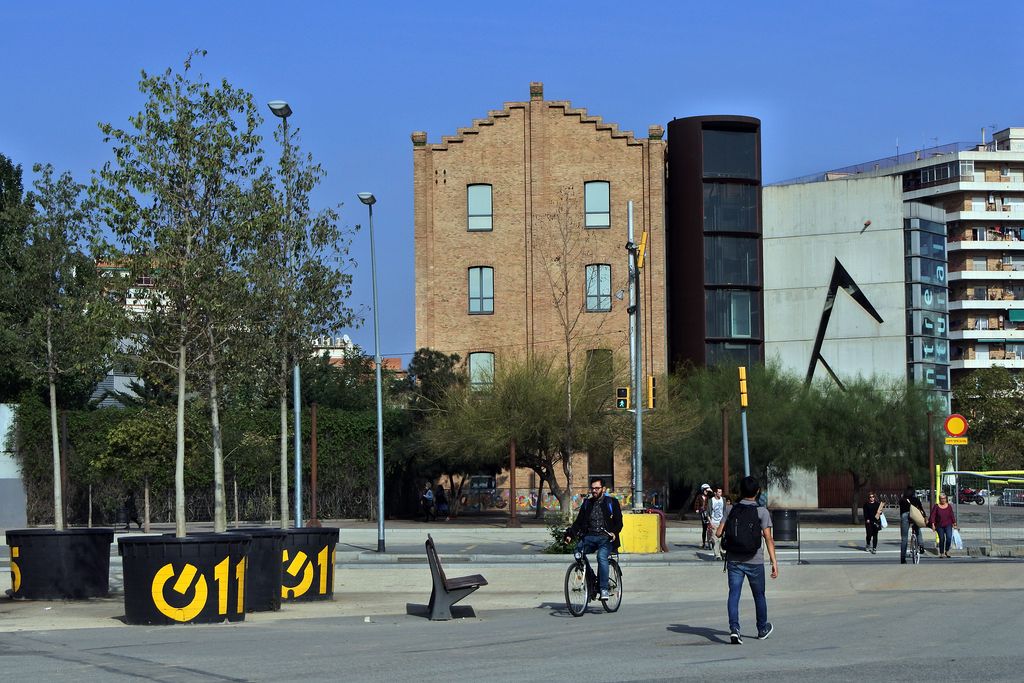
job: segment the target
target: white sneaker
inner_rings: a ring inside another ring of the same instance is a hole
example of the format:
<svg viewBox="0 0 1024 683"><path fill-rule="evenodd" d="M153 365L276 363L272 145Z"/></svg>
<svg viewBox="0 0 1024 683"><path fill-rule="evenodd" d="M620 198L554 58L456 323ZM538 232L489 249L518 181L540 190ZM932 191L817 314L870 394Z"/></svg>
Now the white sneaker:
<svg viewBox="0 0 1024 683"><path fill-rule="evenodd" d="M608 590L601 590L600 595L599 600L604 601L610 600L611 596Z"/></svg>

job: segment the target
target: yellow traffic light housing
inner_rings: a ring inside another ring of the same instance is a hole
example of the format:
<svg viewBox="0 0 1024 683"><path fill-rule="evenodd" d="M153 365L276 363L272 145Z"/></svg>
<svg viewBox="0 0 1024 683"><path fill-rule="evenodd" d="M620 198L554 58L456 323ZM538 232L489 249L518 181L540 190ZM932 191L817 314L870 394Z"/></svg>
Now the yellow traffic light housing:
<svg viewBox="0 0 1024 683"><path fill-rule="evenodd" d="M739 376L740 404L742 408L746 408L748 404L747 384L746 377L746 366L738 366Z"/></svg>
<svg viewBox="0 0 1024 683"><path fill-rule="evenodd" d="M647 378L647 409L654 409L656 402L656 381L655 376L649 375Z"/></svg>

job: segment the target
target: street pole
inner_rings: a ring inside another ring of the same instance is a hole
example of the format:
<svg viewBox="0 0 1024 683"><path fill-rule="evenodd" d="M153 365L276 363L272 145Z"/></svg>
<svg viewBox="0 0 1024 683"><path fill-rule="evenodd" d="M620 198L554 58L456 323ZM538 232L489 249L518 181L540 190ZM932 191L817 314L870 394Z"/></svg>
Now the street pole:
<svg viewBox="0 0 1024 683"><path fill-rule="evenodd" d="M958 446L954 444L954 473L955 471L954 480L955 510L955 515L958 521L959 519L959 503L960 495L959 476L958 453Z"/></svg>
<svg viewBox="0 0 1024 683"><path fill-rule="evenodd" d="M311 499L311 516L309 522L309 527L322 527L318 519L318 447L317 402L311 404L311 477L311 485L310 489Z"/></svg>
<svg viewBox="0 0 1024 683"><path fill-rule="evenodd" d="M380 352L378 300L373 219L372 212L372 207L376 200L372 193L359 193L359 200L368 207L371 263L375 363L377 436L377 471L378 485L377 498L378 538L377 551L381 553L385 552L384 519L384 488L383 443L381 356Z"/></svg>
<svg viewBox="0 0 1024 683"><path fill-rule="evenodd" d="M728 427L728 409L722 406L722 447L723 469L722 489L726 497L729 493L729 460Z"/></svg>
<svg viewBox="0 0 1024 683"><path fill-rule="evenodd" d="M294 463L295 497L295 527L300 528L302 524L301 434L301 387L299 363L297 356L293 361ZM284 149L283 172L286 203L285 220L290 223L291 218L292 168L290 164L291 158L290 138L288 131L288 119L293 112L287 102L278 100L268 104L274 115L282 119ZM284 525L287 509L287 499L286 468L282 461L282 479L281 483L282 499L282 525ZM296 278L294 256L294 249L289 248L287 257L289 270L294 286Z"/></svg>
<svg viewBox="0 0 1024 683"><path fill-rule="evenodd" d="M929 512L935 500L936 493L933 472L935 471L934 454L933 417L933 412L928 410L927 415L928 449L929 461L928 468Z"/></svg>
<svg viewBox="0 0 1024 683"><path fill-rule="evenodd" d="M634 490L633 497L633 511L642 510L644 505L643 474L642 418L643 408L642 379L642 328L640 311L642 254L634 241L633 202L629 201L627 205L628 215L628 240L627 247L630 257L630 277L631 284L630 297L631 329L633 340L633 391L635 410Z"/></svg>

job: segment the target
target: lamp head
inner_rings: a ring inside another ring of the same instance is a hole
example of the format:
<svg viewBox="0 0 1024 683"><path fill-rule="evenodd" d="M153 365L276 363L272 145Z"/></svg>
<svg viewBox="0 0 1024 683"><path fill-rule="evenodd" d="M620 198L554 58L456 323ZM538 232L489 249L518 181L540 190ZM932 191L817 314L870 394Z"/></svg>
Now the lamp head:
<svg viewBox="0 0 1024 683"><path fill-rule="evenodd" d="M268 106L274 115L281 118L286 119L292 114L292 110L287 102L282 100L269 101Z"/></svg>
<svg viewBox="0 0 1024 683"><path fill-rule="evenodd" d="M373 194L369 192L362 192L357 195L361 202L366 205L370 206L374 204L376 200Z"/></svg>

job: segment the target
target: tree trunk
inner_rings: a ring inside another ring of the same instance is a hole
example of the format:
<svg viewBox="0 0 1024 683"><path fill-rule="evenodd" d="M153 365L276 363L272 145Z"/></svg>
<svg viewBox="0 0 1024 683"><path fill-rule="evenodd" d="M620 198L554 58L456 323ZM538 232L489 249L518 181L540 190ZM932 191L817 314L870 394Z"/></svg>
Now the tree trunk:
<svg viewBox="0 0 1024 683"><path fill-rule="evenodd" d="M144 477L144 531L148 534L150 531L151 512L150 503L150 486L148 476Z"/></svg>
<svg viewBox="0 0 1024 683"><path fill-rule="evenodd" d="M288 437L287 392L287 373L288 367L287 354L282 354L281 369L279 376L280 412L280 528L288 529Z"/></svg>
<svg viewBox="0 0 1024 683"><path fill-rule="evenodd" d="M227 531L226 504L225 497L222 436L219 415L219 402L215 354L213 348L213 334L208 328L207 332L209 347L208 351L209 371L209 391L214 473L214 532L223 532Z"/></svg>
<svg viewBox="0 0 1024 683"><path fill-rule="evenodd" d="M571 463L571 454L567 453L563 453L562 458L562 468L565 475L567 483L563 494L555 493L559 497L563 518L568 519L572 512L571 507L571 488L572 481L571 476L572 472ZM553 474L548 484L550 485L554 480ZM552 486L552 493L556 492ZM563 495L566 500L563 504Z"/></svg>
<svg viewBox="0 0 1024 683"><path fill-rule="evenodd" d="M64 531L64 519L62 499L61 462L57 420L56 383L56 373L54 368L52 342L52 316L48 311L46 327L47 366L49 393L53 470L54 527L58 531Z"/></svg>
<svg viewBox="0 0 1024 683"><path fill-rule="evenodd" d="M539 479L537 495L537 500L535 508L535 519L541 519L543 516L543 495L544 481L543 479Z"/></svg>
<svg viewBox="0 0 1024 683"><path fill-rule="evenodd" d="M851 524L857 524L858 522L859 501L861 500L861 492L867 482L866 478L862 478L858 477L857 473L851 471L851 475L853 480L854 489L851 504Z"/></svg>
<svg viewBox="0 0 1024 683"><path fill-rule="evenodd" d="M184 480L185 440L185 415L187 351L184 341L184 331L182 331L178 347L177 390L176 440L175 489L175 511L176 537L181 538L186 536Z"/></svg>
<svg viewBox="0 0 1024 683"><path fill-rule="evenodd" d="M58 531L64 531L64 520L62 498L61 475L61 460L58 435L57 418L56 393L55 381L51 379L49 383L49 394L51 425L51 432L54 482L53 486L54 502L54 528Z"/></svg>

